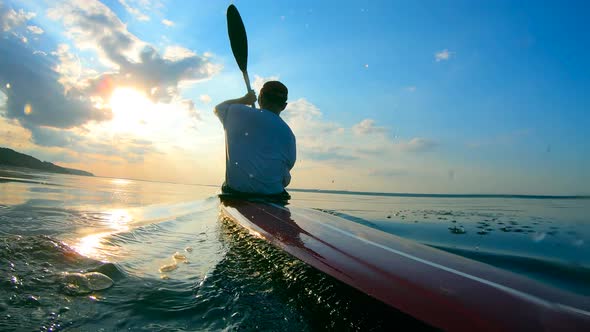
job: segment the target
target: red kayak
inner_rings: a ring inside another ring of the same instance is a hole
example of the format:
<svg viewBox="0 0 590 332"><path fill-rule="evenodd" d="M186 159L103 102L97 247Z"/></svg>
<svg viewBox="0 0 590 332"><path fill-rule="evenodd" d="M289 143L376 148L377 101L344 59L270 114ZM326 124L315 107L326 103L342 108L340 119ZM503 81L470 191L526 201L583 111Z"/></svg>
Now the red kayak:
<svg viewBox="0 0 590 332"><path fill-rule="evenodd" d="M566 292L504 270L395 236L375 229L315 210L283 206L278 204L243 200L222 199L221 209L224 214L247 229L254 235L264 239L288 253L323 272L399 310L435 327L450 331L590 331L590 298Z"/></svg>

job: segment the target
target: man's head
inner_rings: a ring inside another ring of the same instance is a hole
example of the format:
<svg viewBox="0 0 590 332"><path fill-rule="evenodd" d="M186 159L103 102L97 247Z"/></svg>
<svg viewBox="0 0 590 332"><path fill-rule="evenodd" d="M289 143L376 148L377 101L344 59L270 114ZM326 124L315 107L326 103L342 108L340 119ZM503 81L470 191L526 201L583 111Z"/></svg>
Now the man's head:
<svg viewBox="0 0 590 332"><path fill-rule="evenodd" d="M284 110L287 105L288 91L287 87L279 81L269 81L265 83L260 91L260 95L258 99L260 106L265 109L269 110L277 114Z"/></svg>

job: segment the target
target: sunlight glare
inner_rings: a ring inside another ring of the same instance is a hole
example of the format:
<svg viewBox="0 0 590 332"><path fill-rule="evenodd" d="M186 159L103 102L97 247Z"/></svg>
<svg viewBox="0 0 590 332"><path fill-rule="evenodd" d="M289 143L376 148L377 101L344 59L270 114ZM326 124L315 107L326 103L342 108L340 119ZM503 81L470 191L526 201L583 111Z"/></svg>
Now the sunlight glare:
<svg viewBox="0 0 590 332"><path fill-rule="evenodd" d="M95 97L93 101L94 106L100 109L105 108L111 108L112 114L111 120L98 123L93 122L86 125L90 135L100 140L109 140L115 144L120 144L123 151L128 144L132 148L145 146L154 149L159 142L168 142L188 147L194 147L194 133L197 123L201 122L198 110L189 108L190 103L183 99L166 102L156 102L148 98L147 94L129 87L117 87L113 92L108 100L104 101L99 97ZM124 185L120 181L117 185Z"/></svg>
<svg viewBox="0 0 590 332"><path fill-rule="evenodd" d="M114 210L107 211L102 219L113 231L102 232L86 235L80 238L74 246L73 246L76 251L82 255L102 260L105 260L109 257L117 256L121 254L120 249L116 246L105 243L105 238L106 238L118 233L129 231L130 227L127 224L134 220L130 213L124 209L112 209Z"/></svg>
<svg viewBox="0 0 590 332"><path fill-rule="evenodd" d="M74 245L74 249L80 254L87 257L100 258L98 259L104 258L104 255L100 255L103 253L99 249L101 246L101 242L104 237L111 234L109 233L98 233L96 234L92 234L84 237L80 239L78 243Z"/></svg>
<svg viewBox="0 0 590 332"><path fill-rule="evenodd" d="M112 178L111 183L117 186L124 186L128 185L131 181L127 180L128 179L124 179L116 178L118 179L113 179Z"/></svg>
<svg viewBox="0 0 590 332"><path fill-rule="evenodd" d="M118 132L130 132L138 134L142 132L146 114L153 107L153 103L147 99L145 95L135 89L129 88L116 88L113 92L110 100L110 104L113 114L113 129Z"/></svg>
<svg viewBox="0 0 590 332"><path fill-rule="evenodd" d="M114 229L118 231L127 231L129 228L127 224L133 220L132 216L127 210L123 209L115 209L117 210L112 210L108 212L107 221L109 226Z"/></svg>

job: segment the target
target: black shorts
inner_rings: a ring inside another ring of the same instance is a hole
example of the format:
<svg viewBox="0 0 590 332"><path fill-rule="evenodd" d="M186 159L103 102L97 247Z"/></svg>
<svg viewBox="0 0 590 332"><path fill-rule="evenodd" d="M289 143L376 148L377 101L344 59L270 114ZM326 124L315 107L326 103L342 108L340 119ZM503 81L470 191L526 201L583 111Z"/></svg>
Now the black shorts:
<svg viewBox="0 0 590 332"><path fill-rule="evenodd" d="M221 188L222 192L219 197L223 199L254 199L267 201L281 203L287 203L291 198L290 194L284 189L282 193L267 195L269 194L264 194L250 193L242 192L235 190L224 183Z"/></svg>

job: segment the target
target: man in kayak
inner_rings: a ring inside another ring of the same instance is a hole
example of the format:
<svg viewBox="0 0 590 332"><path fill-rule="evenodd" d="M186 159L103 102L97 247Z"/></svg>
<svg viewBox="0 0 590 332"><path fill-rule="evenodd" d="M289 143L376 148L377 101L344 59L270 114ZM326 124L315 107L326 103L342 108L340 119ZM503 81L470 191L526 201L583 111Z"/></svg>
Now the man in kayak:
<svg viewBox="0 0 590 332"><path fill-rule="evenodd" d="M276 197L285 200L290 198L285 189L291 180L290 171L296 162L296 139L290 128L279 115L287 105L288 88L279 81L270 81L265 83L261 90L259 99L260 109L248 106L253 104L257 100L254 90L240 98L227 100L216 106L214 111L224 127L226 140L226 172L225 181L222 187L223 193L235 195Z"/></svg>

